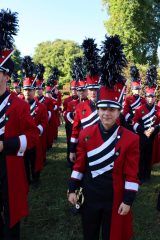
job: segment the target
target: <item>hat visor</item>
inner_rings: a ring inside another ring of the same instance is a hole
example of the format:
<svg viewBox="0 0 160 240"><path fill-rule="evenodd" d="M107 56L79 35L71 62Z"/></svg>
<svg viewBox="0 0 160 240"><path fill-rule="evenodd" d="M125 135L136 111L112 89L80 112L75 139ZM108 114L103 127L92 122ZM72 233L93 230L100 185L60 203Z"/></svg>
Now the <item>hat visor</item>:
<svg viewBox="0 0 160 240"><path fill-rule="evenodd" d="M86 88L89 89L99 89L99 85L95 84L90 84L92 85L87 85Z"/></svg>
<svg viewBox="0 0 160 240"><path fill-rule="evenodd" d="M76 91L81 91L86 90L86 86L82 86L84 87L79 87L75 88L78 90Z"/></svg>
<svg viewBox="0 0 160 240"><path fill-rule="evenodd" d="M155 97L157 95L154 93L146 93L145 96L148 97Z"/></svg>
<svg viewBox="0 0 160 240"><path fill-rule="evenodd" d="M34 88L37 90L42 90L44 88L42 86L38 86Z"/></svg>
<svg viewBox="0 0 160 240"><path fill-rule="evenodd" d="M96 106L99 108L106 108L107 107L121 109L122 107L122 106L119 102L106 100L101 100L97 102Z"/></svg>
<svg viewBox="0 0 160 240"><path fill-rule="evenodd" d="M23 85L23 90L30 89L30 90L34 90L35 88L32 86L28 86L30 85L26 86L28 85L24 86Z"/></svg>
<svg viewBox="0 0 160 240"><path fill-rule="evenodd" d="M72 87L69 89L73 90L77 90L77 87Z"/></svg>
<svg viewBox="0 0 160 240"><path fill-rule="evenodd" d="M141 88L141 86L132 86L131 89L134 90L140 90Z"/></svg>

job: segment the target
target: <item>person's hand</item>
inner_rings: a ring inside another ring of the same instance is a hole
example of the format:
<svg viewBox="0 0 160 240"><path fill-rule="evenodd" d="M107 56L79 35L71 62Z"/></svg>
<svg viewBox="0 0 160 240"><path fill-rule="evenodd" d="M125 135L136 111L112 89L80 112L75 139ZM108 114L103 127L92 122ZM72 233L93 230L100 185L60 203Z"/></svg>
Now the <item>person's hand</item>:
<svg viewBox="0 0 160 240"><path fill-rule="evenodd" d="M2 152L4 147L3 142L4 141L0 141L0 152Z"/></svg>
<svg viewBox="0 0 160 240"><path fill-rule="evenodd" d="M130 206L126 204L125 204L122 202L119 207L118 212L119 215L127 215L130 210Z"/></svg>
<svg viewBox="0 0 160 240"><path fill-rule="evenodd" d="M145 130L144 133L148 139L150 137L150 133L149 129L147 130Z"/></svg>
<svg viewBox="0 0 160 240"><path fill-rule="evenodd" d="M76 153L70 153L69 157L71 162L75 162L76 158Z"/></svg>
<svg viewBox="0 0 160 240"><path fill-rule="evenodd" d="M148 129L150 136L154 131L154 127L152 127Z"/></svg>
<svg viewBox="0 0 160 240"><path fill-rule="evenodd" d="M73 205L75 205L77 202L77 198L75 193L70 193L68 196L68 201Z"/></svg>

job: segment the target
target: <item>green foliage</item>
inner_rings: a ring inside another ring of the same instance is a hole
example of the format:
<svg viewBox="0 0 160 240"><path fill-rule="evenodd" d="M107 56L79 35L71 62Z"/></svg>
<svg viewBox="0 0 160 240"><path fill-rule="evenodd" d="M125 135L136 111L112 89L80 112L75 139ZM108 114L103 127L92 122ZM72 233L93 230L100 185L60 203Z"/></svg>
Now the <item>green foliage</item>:
<svg viewBox="0 0 160 240"><path fill-rule="evenodd" d="M59 39L55 40L56 41L50 42L51 41L40 43L35 50L35 53L33 57L33 61L36 63L40 63L44 65L45 69L44 79L45 77L46 81L51 73L51 69L52 67L56 67L60 70L61 74L60 81L59 79L60 85L62 85L71 80L71 67L75 57L82 56L82 51L79 45L76 43L72 41L67 40L67 41Z"/></svg>
<svg viewBox="0 0 160 240"><path fill-rule="evenodd" d="M15 67L15 71L18 72L18 75L21 76L20 72L21 66L22 56L21 58L21 53L15 46L14 48L14 52L11 57L14 62Z"/></svg>
<svg viewBox="0 0 160 240"><path fill-rule="evenodd" d="M157 51L160 35L160 5L159 0L143 0L145 1L137 0L102 0L104 8L108 8L107 9L109 16L108 20L105 22L105 26L109 34L112 35L118 34L120 36L121 40L125 45L125 49L126 55L129 61L132 61L136 63L143 64L152 63L156 64L158 61Z"/></svg>

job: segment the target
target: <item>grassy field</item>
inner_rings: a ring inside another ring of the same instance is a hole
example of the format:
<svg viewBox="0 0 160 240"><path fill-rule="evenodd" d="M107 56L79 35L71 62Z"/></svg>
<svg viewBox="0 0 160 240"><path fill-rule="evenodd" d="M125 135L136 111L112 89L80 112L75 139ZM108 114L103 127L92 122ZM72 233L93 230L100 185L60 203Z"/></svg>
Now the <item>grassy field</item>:
<svg viewBox="0 0 160 240"><path fill-rule="evenodd" d="M39 188L35 190L31 189L29 197L30 213L29 217L23 220L21 227L21 239L24 240L82 240L80 216L71 214L69 205L66 196L68 179L70 175L70 171L66 164L66 147L64 125L59 130L59 137L57 142L47 155L47 162L48 162L41 175L41 183ZM152 174L152 178L150 182L142 185L135 201L133 208L135 237L134 240L160 240L160 213L155 210L157 194L160 189L160 168L155 168Z"/></svg>

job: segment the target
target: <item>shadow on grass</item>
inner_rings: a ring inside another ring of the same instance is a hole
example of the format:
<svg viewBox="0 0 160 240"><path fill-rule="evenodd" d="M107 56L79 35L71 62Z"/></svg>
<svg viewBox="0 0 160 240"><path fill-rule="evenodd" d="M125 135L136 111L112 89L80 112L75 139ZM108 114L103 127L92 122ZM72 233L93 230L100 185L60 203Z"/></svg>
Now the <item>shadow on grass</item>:
<svg viewBox="0 0 160 240"><path fill-rule="evenodd" d="M22 240L27 240L31 239L36 240L49 239L47 240L69 239L67 240L74 239L81 240L81 232L80 215L76 216L72 215L70 211L70 207L67 200L67 189L68 181L70 174L70 169L66 167L66 165L63 158L63 161L51 161L44 169L41 175L41 184L39 188L35 190L31 189L29 194L30 210L30 216L23 221L22 228ZM79 237L74 238L77 234Z"/></svg>

